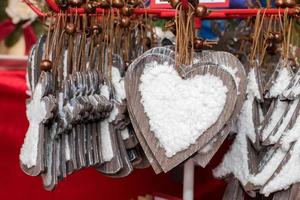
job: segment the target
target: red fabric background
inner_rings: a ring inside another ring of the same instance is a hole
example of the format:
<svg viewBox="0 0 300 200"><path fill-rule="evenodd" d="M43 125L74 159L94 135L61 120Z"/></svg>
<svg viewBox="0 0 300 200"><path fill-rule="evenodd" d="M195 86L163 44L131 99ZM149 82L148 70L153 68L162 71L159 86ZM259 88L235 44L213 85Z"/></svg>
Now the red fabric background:
<svg viewBox="0 0 300 200"><path fill-rule="evenodd" d="M180 197L182 192L182 186L179 181L174 181L174 173L155 175L151 168L144 170L137 170L127 178L117 179L107 178L96 171L92 169L87 169L74 174L59 184L56 190L52 192L48 192L43 189L41 181L39 177L31 177L24 174L19 167L19 150L28 126L25 113L25 102L26 96L25 92L26 88L25 81L25 70L12 70L10 71L0 71L0 199L8 199L12 200L19 199L28 199L32 200L39 199L45 200L50 199L60 199L64 200L69 199L75 200L102 199L122 200L123 199L137 199L137 195L142 195L155 193L162 193ZM215 164L211 165L206 169L197 168L195 174L195 199L221 199L224 189L225 183L212 178L211 169ZM213 163L216 163L222 155L220 152Z"/></svg>

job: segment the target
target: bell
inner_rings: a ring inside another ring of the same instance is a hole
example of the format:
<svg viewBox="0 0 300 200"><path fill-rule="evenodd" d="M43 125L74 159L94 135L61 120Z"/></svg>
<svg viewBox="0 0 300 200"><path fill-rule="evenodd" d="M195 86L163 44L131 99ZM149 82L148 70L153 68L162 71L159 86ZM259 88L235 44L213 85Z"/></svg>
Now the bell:
<svg viewBox="0 0 300 200"><path fill-rule="evenodd" d="M76 28L75 29L75 24L71 22L69 22L66 24L65 31L69 34L73 34L75 32Z"/></svg>
<svg viewBox="0 0 300 200"><path fill-rule="evenodd" d="M179 0L170 0L171 7L174 9L176 8L179 3Z"/></svg>
<svg viewBox="0 0 300 200"><path fill-rule="evenodd" d="M52 68L52 62L50 60L44 59L46 60L42 60L40 64L40 69L43 71L50 71Z"/></svg>
<svg viewBox="0 0 300 200"><path fill-rule="evenodd" d="M82 0L68 0L68 4L71 6L78 7L82 4Z"/></svg>
<svg viewBox="0 0 300 200"><path fill-rule="evenodd" d="M204 40L200 38L195 38L193 44L194 50L197 52L201 51L203 48L204 44Z"/></svg>
<svg viewBox="0 0 300 200"><path fill-rule="evenodd" d="M268 54L273 55L275 55L277 50L277 46L273 43L270 43L267 48L266 50Z"/></svg>
<svg viewBox="0 0 300 200"><path fill-rule="evenodd" d="M133 11L133 9L127 6L124 6L122 9L122 13L124 16L128 16L132 15Z"/></svg>
<svg viewBox="0 0 300 200"><path fill-rule="evenodd" d="M275 2L275 6L278 7L284 7L284 5L285 1L283 0L276 0Z"/></svg>
<svg viewBox="0 0 300 200"><path fill-rule="evenodd" d="M127 51L124 49L123 48L121 52L123 52L120 54L125 55L127 54Z"/></svg>
<svg viewBox="0 0 300 200"><path fill-rule="evenodd" d="M112 2L112 6L115 8L122 8L124 6L124 2L121 0L113 0Z"/></svg>
<svg viewBox="0 0 300 200"><path fill-rule="evenodd" d="M130 21L129 17L125 16L123 18L122 16L121 22L121 26L124 27L128 27L130 25Z"/></svg>
<svg viewBox="0 0 300 200"><path fill-rule="evenodd" d="M208 15L208 10L206 6L199 5L195 10L195 15L198 17L203 17Z"/></svg>
<svg viewBox="0 0 300 200"><path fill-rule="evenodd" d="M285 0L284 2L284 6L289 7L295 7L296 3L296 1L294 0Z"/></svg>
<svg viewBox="0 0 300 200"><path fill-rule="evenodd" d="M97 25L93 25L92 28L93 33L97 35L101 33L102 32L102 28L101 27Z"/></svg>
<svg viewBox="0 0 300 200"><path fill-rule="evenodd" d="M125 70L127 70L130 64L130 62L128 61L123 62L125 63Z"/></svg>
<svg viewBox="0 0 300 200"><path fill-rule="evenodd" d="M277 43L282 43L283 41L283 35L281 33L277 32L275 33L274 34L274 42Z"/></svg>

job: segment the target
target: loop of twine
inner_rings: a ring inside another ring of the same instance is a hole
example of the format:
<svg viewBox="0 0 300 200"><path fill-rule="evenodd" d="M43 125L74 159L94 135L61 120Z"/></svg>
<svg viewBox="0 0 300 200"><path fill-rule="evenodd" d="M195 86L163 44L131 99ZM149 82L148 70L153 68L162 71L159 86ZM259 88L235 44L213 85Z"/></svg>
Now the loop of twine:
<svg viewBox="0 0 300 200"><path fill-rule="evenodd" d="M268 39L270 38L266 37L265 37L263 41L262 50L262 52L258 55L260 55L259 58L259 65L261 65L262 64L265 57L265 55L268 45ZM272 30L272 26L273 18L275 17L271 16L271 18L269 20L268 26L266 32L267 36Z"/></svg>
<svg viewBox="0 0 300 200"><path fill-rule="evenodd" d="M283 37L282 50L282 54L281 54L284 60L288 60L288 59L290 55L290 45L291 41L292 27L292 23L293 19L288 17L288 14L289 10L287 7L285 10L283 20L279 14L279 21L280 27Z"/></svg>
<svg viewBox="0 0 300 200"><path fill-rule="evenodd" d="M264 22L266 10L265 8L263 15L261 17L261 9L259 9L259 10L256 17L254 28L254 32L252 45L251 47L249 60L250 62L254 62L255 59L259 61L263 59L261 59L257 58L258 53L261 49L260 39L261 37L261 33ZM254 66L256 66L255 64Z"/></svg>
<svg viewBox="0 0 300 200"><path fill-rule="evenodd" d="M194 8L189 2L188 5L188 10L184 10L181 2L177 5L176 10L176 15L175 19L176 29L176 64L178 67L181 63L187 65L191 64L193 56L193 44L192 44L194 37Z"/></svg>

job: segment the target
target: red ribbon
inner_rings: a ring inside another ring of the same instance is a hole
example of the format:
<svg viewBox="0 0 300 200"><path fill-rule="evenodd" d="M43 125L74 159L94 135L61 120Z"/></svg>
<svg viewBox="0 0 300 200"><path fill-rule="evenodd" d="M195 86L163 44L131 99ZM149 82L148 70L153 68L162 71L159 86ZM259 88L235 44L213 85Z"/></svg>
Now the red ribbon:
<svg viewBox="0 0 300 200"><path fill-rule="evenodd" d="M8 20L4 20L1 24L0 22L0 41L6 38L16 29L16 25L13 23L11 19L6 19Z"/></svg>
<svg viewBox="0 0 300 200"><path fill-rule="evenodd" d="M23 32L25 39L25 54L27 55L29 52L31 48L36 41L37 39L34 31L32 26L30 25L23 27ZM5 39L15 30L17 26L13 23L11 19L6 19L0 23L0 41Z"/></svg>

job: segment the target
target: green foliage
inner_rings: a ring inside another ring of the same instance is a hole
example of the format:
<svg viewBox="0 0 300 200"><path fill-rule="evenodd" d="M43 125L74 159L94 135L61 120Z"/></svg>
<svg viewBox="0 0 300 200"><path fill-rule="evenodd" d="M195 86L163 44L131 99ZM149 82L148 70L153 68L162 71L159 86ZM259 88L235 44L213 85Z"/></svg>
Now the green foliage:
<svg viewBox="0 0 300 200"><path fill-rule="evenodd" d="M166 20L164 19L161 19L153 21L154 25L154 26L163 28L166 22Z"/></svg>
<svg viewBox="0 0 300 200"><path fill-rule="evenodd" d="M44 29L42 24L40 20L37 20L32 23L32 24L35 34L38 36L44 32Z"/></svg>
<svg viewBox="0 0 300 200"><path fill-rule="evenodd" d="M22 28L20 23L18 23L16 28L5 40L5 44L7 47L11 47L16 44L20 37L22 36L23 32Z"/></svg>

